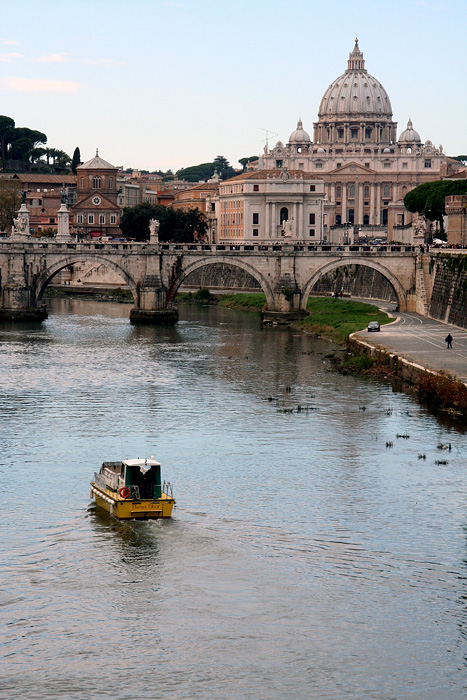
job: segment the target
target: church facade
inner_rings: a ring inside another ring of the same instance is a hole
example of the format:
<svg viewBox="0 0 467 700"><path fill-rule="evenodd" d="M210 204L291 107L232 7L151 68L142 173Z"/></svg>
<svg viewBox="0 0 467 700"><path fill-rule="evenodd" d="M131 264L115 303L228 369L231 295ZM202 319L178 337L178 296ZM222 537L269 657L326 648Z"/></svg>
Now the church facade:
<svg viewBox="0 0 467 700"><path fill-rule="evenodd" d="M388 235L388 240L397 240L393 234L393 227L408 225L412 220L403 203L405 194L422 183L438 179L448 173L450 164L441 146L435 147L431 141L423 142L410 119L405 129L397 137L397 122L394 121L390 99L382 84L367 72L363 56L356 38L353 50L349 55L347 70L330 84L321 101L317 121L313 126L313 141L305 130L301 119L285 144L280 141L270 150L267 145L259 161L259 169L274 169L303 170L314 177L323 179L325 186L325 198L323 227L325 239L331 242L341 242L342 232L350 224L359 228L360 234L375 237Z"/></svg>

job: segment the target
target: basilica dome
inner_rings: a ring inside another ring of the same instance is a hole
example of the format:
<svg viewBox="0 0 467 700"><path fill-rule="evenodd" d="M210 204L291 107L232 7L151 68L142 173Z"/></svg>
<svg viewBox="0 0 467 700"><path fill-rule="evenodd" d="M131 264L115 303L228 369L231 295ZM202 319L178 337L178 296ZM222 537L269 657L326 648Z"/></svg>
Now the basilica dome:
<svg viewBox="0 0 467 700"><path fill-rule="evenodd" d="M356 39L353 51L349 54L348 67L344 74L337 78L327 89L321 101L319 112L319 118L343 115L354 115L361 114L366 116L372 115L392 117L392 108L388 95L381 83L368 73L364 66L363 54L360 50Z"/></svg>
<svg viewBox="0 0 467 700"><path fill-rule="evenodd" d="M300 119L297 124L297 128L292 133L289 138L289 144L295 144L299 145L304 144L310 144L311 140L309 134L303 129L303 125Z"/></svg>
<svg viewBox="0 0 467 700"><path fill-rule="evenodd" d="M409 119L408 124L407 122L407 127L401 134L398 141L400 143L421 143L421 138L418 132L413 129L413 125L411 120Z"/></svg>

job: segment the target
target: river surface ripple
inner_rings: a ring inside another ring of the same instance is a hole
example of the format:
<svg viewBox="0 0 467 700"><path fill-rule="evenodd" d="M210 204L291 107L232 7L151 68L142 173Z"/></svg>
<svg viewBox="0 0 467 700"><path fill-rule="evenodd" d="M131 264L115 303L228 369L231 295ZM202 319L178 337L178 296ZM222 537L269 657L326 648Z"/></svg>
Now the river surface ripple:
<svg viewBox="0 0 467 700"><path fill-rule="evenodd" d="M262 328L257 317L215 308L181 307L180 322L173 328L131 327L126 305L55 299L45 324L0 326L1 495L0 526L2 667L0 689L1 700L137 700L158 698L200 700L341 700L460 700L466 698L467 554L467 446L463 433L443 425L406 395L395 393L387 386L334 373L326 356L334 350L329 343L285 330ZM89 498L89 481L103 460L153 455L163 463L163 477L175 483L176 507L172 521L120 523L96 510Z"/></svg>

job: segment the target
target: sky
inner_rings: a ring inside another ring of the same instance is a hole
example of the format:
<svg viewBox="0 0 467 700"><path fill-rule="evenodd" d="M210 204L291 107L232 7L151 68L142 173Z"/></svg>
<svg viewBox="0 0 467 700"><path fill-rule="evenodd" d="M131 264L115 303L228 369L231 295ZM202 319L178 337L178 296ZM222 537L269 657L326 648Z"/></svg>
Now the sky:
<svg viewBox="0 0 467 700"><path fill-rule="evenodd" d="M287 142L300 117L311 138L321 99L329 84L344 72L357 35L368 72L382 83L389 95L399 135L410 117L423 142L429 139L449 155L467 154L467 43L464 36L467 23L467 0L234 0L20 0L0 0L0 114L12 117L17 125L45 132L49 146L71 154L78 145L83 162L93 157L95 152L114 165L129 168L167 171L211 161L220 154L237 168L239 158L261 154L267 137L270 148L279 140Z"/></svg>

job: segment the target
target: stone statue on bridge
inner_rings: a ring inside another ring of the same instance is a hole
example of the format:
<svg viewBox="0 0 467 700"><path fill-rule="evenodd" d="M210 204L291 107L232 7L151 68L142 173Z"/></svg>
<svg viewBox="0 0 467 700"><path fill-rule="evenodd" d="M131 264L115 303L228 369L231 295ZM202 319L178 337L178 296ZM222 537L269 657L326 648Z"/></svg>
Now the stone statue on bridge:
<svg viewBox="0 0 467 700"><path fill-rule="evenodd" d="M150 219L149 223L150 237L150 242L156 243L159 242L159 234L160 222L156 219Z"/></svg>

